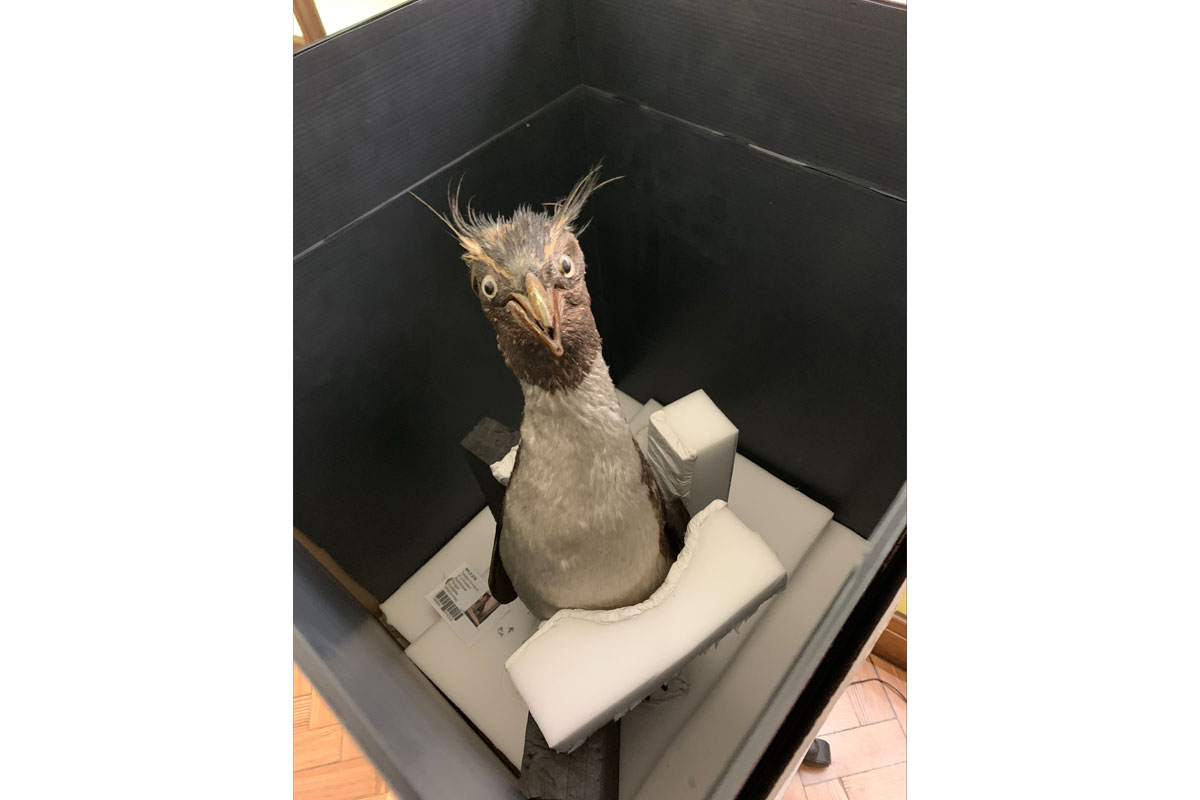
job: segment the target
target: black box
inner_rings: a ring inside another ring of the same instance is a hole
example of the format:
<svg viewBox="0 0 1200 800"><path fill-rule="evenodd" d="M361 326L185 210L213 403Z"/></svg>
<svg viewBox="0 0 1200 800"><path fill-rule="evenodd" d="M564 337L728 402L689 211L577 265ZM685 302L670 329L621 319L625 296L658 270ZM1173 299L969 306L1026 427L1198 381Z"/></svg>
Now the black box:
<svg viewBox="0 0 1200 800"><path fill-rule="evenodd" d="M517 797L512 773L413 664L371 612L484 506L457 443L485 414L516 428L522 398L468 287L457 244L409 191L443 208L448 185L459 180L478 211L507 213L520 204L556 200L595 162L620 180L598 191L584 211L588 280L606 358L617 386L634 397L669 401L702 387L740 429L739 451L834 512L837 520L871 539L866 563L848 582L752 738L732 757L714 797L765 797L812 732L893 599L905 576L906 374L905 7L864 0L729 3L665 0L416 0L302 50L294 56L294 524L312 543L295 549L294 631L296 659L398 793L407 799ZM323 548L328 572L309 553ZM357 600L338 584L356 584Z"/></svg>

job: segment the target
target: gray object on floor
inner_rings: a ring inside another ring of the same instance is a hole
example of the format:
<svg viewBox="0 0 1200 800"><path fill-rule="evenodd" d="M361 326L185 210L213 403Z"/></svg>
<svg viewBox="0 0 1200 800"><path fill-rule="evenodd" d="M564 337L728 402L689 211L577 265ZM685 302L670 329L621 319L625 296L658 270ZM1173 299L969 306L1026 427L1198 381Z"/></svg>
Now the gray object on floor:
<svg viewBox="0 0 1200 800"><path fill-rule="evenodd" d="M827 741L819 738L813 741L808 750L802 762L805 766L829 766L831 763L831 750Z"/></svg>
<svg viewBox="0 0 1200 800"><path fill-rule="evenodd" d="M620 721L611 722L592 735L570 754L561 754L550 748L532 716L527 723L525 752L521 764L520 788L525 797L535 800L617 800L619 784Z"/></svg>

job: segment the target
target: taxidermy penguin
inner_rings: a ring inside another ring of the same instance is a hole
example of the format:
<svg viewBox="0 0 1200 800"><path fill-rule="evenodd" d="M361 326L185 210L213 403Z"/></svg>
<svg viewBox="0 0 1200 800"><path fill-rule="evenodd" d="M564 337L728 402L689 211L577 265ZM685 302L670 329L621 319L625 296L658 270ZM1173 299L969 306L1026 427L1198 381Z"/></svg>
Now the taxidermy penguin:
<svg viewBox="0 0 1200 800"><path fill-rule="evenodd" d="M460 212L457 195L452 200L447 224L465 251L463 258L470 269L470 286L496 333L499 349L525 395L519 448L505 497L498 546L499 561L516 593L534 615L545 620L562 608L611 609L642 602L661 585L676 555L688 517L680 500L666 501L622 414L590 306L585 260L576 237L575 223L587 198L599 185L595 168L562 199L541 213L522 205L507 219Z"/></svg>

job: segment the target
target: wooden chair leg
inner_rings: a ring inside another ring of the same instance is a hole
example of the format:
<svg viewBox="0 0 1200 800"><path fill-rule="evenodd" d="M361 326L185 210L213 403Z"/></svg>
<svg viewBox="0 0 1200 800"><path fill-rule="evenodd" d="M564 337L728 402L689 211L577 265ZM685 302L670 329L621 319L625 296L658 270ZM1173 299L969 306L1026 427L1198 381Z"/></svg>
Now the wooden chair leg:
<svg viewBox="0 0 1200 800"><path fill-rule="evenodd" d="M313 0L294 0L293 5L295 18L303 34L304 43L311 43L326 36L326 32Z"/></svg>

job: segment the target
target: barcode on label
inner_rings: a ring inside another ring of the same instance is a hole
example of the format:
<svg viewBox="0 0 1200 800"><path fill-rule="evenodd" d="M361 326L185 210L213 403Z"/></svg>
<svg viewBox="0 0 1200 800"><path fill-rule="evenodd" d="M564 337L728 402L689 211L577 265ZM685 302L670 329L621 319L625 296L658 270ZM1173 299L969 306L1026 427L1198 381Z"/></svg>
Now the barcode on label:
<svg viewBox="0 0 1200 800"><path fill-rule="evenodd" d="M462 617L462 612L444 590L440 590L435 594L435 599L441 608L452 620L456 621Z"/></svg>

